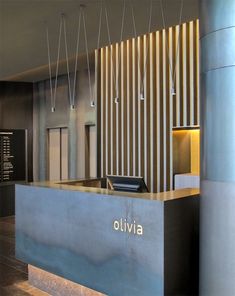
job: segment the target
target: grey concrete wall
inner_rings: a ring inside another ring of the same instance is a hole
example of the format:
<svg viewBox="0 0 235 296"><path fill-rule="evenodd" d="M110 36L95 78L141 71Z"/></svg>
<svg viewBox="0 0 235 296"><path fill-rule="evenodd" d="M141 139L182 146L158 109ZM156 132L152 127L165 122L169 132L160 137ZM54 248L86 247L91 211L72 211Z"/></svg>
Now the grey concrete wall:
<svg viewBox="0 0 235 296"><path fill-rule="evenodd" d="M96 108L90 108L90 94L87 70L85 69L77 73L76 93L75 102L76 110L70 110L70 107L68 93L68 82L66 74L58 78L58 84L56 102L56 110L53 114L51 111L51 106L49 80L39 82L34 84L34 109L33 113L34 123L34 143L33 147L34 155L34 181L38 180L42 181L47 179L47 169L48 165L47 156L47 128L65 127L69 128L69 178L79 178L85 176L85 125L88 123L96 124ZM95 86L95 74L94 69L91 72L92 90ZM71 80L73 81L73 76L71 76Z"/></svg>

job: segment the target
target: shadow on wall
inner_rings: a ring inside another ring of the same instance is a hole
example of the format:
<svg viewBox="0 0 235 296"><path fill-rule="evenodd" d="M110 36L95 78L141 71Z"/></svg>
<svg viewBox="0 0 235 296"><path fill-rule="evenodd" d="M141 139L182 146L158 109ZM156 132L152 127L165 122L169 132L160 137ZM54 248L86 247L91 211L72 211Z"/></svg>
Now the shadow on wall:
<svg viewBox="0 0 235 296"><path fill-rule="evenodd" d="M70 179L75 178L81 178L85 176L85 126L87 123L92 124L96 124L96 108L92 108L90 105L90 93L87 70L85 69L77 72L77 77L75 101L75 109L71 111L69 100L67 75L58 76L58 83L55 107L56 108L55 112L51 112L50 83L48 79L34 84L34 99L33 114L34 136L33 151L34 173L34 180L44 181L48 179L48 140L47 129L49 128L68 127L68 174ZM91 70L91 78L92 90L95 90L95 72L93 67ZM71 75L71 81L73 81L73 75Z"/></svg>

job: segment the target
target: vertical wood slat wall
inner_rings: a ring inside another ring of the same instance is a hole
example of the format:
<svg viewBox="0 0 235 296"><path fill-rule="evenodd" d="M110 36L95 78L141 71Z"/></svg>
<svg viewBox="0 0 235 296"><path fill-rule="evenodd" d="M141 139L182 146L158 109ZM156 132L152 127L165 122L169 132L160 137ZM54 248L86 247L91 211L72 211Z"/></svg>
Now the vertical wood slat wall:
<svg viewBox="0 0 235 296"><path fill-rule="evenodd" d="M97 91L98 118L97 129L100 130L98 142L100 143L100 154L97 158L100 162L100 174L104 178L107 174L137 176L143 176L151 192L158 192L172 189L173 170L172 165L172 127L178 127L199 125L199 24L197 20L156 32L99 49L96 53L96 63ZM174 76L176 95L172 96L171 92L172 86L172 76ZM145 100L141 101L138 96L143 88ZM114 97L119 96L119 103L115 104ZM143 84L141 77L145 77Z"/></svg>

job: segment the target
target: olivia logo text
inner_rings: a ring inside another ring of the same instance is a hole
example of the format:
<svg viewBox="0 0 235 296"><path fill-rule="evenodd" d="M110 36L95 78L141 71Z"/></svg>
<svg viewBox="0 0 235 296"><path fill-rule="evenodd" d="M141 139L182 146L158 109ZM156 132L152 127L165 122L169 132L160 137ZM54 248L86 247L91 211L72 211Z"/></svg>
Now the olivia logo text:
<svg viewBox="0 0 235 296"><path fill-rule="evenodd" d="M142 236L144 232L143 226L139 224L134 220L133 222L128 222L127 219L120 218L122 219L118 220L115 220L113 223L113 228L115 231L119 231L136 235Z"/></svg>

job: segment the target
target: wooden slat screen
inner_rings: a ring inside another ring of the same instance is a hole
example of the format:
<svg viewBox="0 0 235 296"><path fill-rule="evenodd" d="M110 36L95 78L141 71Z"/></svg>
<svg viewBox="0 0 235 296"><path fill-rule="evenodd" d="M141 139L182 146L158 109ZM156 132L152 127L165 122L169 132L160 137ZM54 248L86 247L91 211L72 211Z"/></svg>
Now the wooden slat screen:
<svg viewBox="0 0 235 296"><path fill-rule="evenodd" d="M98 116L99 120L97 129L100 129L98 142L100 143L100 154L98 158L100 162L100 173L102 177L108 174L136 176L143 176L151 192L165 191L172 189L172 127L178 127L199 125L199 24L197 20L178 26L148 34L140 37L102 48L96 51L97 66L96 68ZM145 100L140 101L141 83L142 77L145 77L143 84ZM172 96L171 92L172 86L172 77L174 75L176 95ZM114 100L117 91L120 100L117 105ZM145 59L147 51L147 59Z"/></svg>

